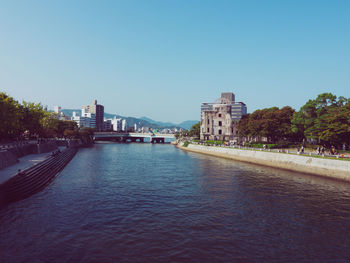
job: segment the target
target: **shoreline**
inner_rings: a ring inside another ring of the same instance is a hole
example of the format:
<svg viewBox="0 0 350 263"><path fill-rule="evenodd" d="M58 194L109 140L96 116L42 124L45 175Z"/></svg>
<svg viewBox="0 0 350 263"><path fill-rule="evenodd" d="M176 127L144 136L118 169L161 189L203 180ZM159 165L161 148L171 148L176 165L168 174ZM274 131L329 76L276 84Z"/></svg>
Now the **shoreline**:
<svg viewBox="0 0 350 263"><path fill-rule="evenodd" d="M230 148L190 144L186 147L181 143L175 146L182 150L197 153L209 155L217 157L261 165L276 168L319 176L350 182L350 162L340 160L328 159L324 159L313 157L271 152L249 150L245 150Z"/></svg>

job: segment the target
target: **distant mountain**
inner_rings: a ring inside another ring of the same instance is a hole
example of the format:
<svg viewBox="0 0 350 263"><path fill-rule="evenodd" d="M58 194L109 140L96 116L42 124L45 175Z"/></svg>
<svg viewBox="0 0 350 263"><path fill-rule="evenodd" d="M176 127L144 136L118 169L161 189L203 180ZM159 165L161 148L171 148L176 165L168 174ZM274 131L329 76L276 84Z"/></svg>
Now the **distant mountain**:
<svg viewBox="0 0 350 263"><path fill-rule="evenodd" d="M147 121L150 123L152 123L162 126L175 126L179 127L179 125L173 123L167 122L159 122L151 119L147 117L140 117L140 119Z"/></svg>
<svg viewBox="0 0 350 263"><path fill-rule="evenodd" d="M136 118L134 117L127 117L114 114L106 113L104 113L104 117L108 119L113 118L116 116L119 118L126 119L127 123L129 127L134 126L134 124L137 124L137 126L142 127L147 127L155 129L159 129L170 128L168 129L177 128L190 129L193 125L197 123L199 121L186 121L179 124L176 124L168 122L161 122L155 121L147 117ZM77 112L77 114L81 115L81 110L79 109L62 109L61 111L66 115L71 117L73 115L73 111Z"/></svg>
<svg viewBox="0 0 350 263"><path fill-rule="evenodd" d="M191 127L199 122L198 120L187 120L189 121L180 122L182 123L178 124L178 126L182 127L184 129L189 130Z"/></svg>
<svg viewBox="0 0 350 263"><path fill-rule="evenodd" d="M188 130L195 124L199 122L196 120L190 120L179 123L181 124L176 124L168 122L161 122L155 121L147 117L141 117L140 119L148 121L148 122L157 124L163 126L173 126L180 127L184 129Z"/></svg>

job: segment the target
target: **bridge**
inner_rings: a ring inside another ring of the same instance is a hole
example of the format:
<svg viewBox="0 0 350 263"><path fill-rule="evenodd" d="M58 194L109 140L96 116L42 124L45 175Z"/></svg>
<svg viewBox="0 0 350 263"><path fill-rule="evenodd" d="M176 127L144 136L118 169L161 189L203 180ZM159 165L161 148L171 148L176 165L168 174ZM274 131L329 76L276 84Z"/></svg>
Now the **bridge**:
<svg viewBox="0 0 350 263"><path fill-rule="evenodd" d="M96 141L102 141L125 142L123 143L130 142L141 142L139 143L147 142L149 142L144 139L149 139L150 144L151 143L165 143L165 139L175 140L175 136L172 134L164 134L142 133L129 133L107 132L95 132L93 135L93 140Z"/></svg>

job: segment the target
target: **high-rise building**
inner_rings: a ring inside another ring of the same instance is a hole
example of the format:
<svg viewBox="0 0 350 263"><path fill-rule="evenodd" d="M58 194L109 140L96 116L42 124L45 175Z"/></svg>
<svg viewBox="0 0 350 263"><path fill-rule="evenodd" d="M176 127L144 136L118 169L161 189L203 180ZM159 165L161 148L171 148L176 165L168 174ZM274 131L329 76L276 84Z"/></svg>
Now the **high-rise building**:
<svg viewBox="0 0 350 263"><path fill-rule="evenodd" d="M122 129L121 125L122 119L118 118L115 115L114 119L111 120L112 127L113 131L120 132Z"/></svg>
<svg viewBox="0 0 350 263"><path fill-rule="evenodd" d="M126 132L128 127L127 128L127 123L126 119L123 119L122 122L122 131Z"/></svg>
<svg viewBox="0 0 350 263"><path fill-rule="evenodd" d="M103 131L104 112L104 106L99 104L97 104L97 100L94 100L92 104L91 105L87 105L82 107L82 112L84 109L85 113L90 113L95 115L95 126L97 131Z"/></svg>
<svg viewBox="0 0 350 263"><path fill-rule="evenodd" d="M201 108L201 116L200 139L203 140L222 140L226 141L235 139L237 136L237 131L236 126L237 122L241 119L243 115L247 114L247 109L246 105L242 102L235 102L235 95L231 92L226 92L221 94L221 97L212 103L202 103Z"/></svg>
<svg viewBox="0 0 350 263"><path fill-rule="evenodd" d="M112 119L104 119L104 125L103 130L106 131L112 131L113 129L112 123Z"/></svg>

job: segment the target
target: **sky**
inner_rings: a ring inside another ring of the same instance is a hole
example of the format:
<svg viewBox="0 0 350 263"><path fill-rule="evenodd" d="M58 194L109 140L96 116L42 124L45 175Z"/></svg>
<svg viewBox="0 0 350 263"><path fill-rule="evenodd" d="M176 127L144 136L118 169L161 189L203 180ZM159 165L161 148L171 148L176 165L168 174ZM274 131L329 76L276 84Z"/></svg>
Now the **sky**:
<svg viewBox="0 0 350 263"><path fill-rule="evenodd" d="M307 100L316 98L319 93L330 92L338 96L350 97L350 0L314 1L229 0L164 0L158 1L146 0L102 1L75 0L37 1L0 0L0 90L20 101L40 102L52 109L56 104L63 108L78 109L96 99L105 107L105 112L134 117L146 116L155 120L179 123L186 120L200 120L200 103L216 101L222 92L234 92L236 100L246 103L249 112L259 109L276 106L281 107L288 105L298 110Z"/></svg>

